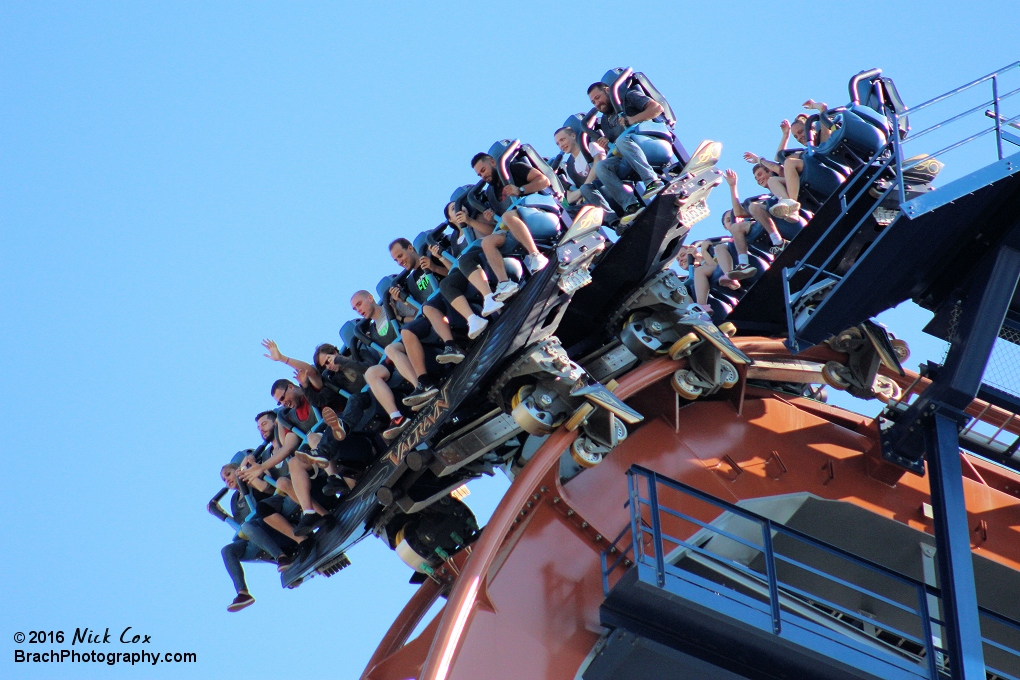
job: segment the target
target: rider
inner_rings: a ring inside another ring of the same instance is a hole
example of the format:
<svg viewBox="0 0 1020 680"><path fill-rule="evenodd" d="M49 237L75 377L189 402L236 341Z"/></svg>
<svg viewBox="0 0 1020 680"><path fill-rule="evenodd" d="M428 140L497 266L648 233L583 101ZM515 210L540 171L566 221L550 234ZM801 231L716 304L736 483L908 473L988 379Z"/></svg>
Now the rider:
<svg viewBox="0 0 1020 680"><path fill-rule="evenodd" d="M596 174L608 193L623 209L626 214L632 214L640 208L640 204L633 194L621 181L633 172L646 184L643 198L648 200L666 186L651 167L642 149L628 128L639 123L651 120L662 121L663 108L659 103L635 90L629 90L623 97L623 114L616 114L610 96L608 86L600 81L589 86L587 93L592 104L602 115L599 126L603 136L595 141L604 149L611 143L615 144L613 152L607 159L596 166Z"/></svg>
<svg viewBox="0 0 1020 680"><path fill-rule="evenodd" d="M613 215L608 203L600 191L601 183L597 177L596 168L606 157L605 149L594 141L589 141L587 149L582 148L575 131L569 125L558 129L554 134L554 139L557 146L563 153L569 155L565 165L565 170L574 188L567 192L567 200L570 205L589 205L603 209L609 217ZM612 220L606 218L607 223Z"/></svg>
<svg viewBox="0 0 1020 680"><path fill-rule="evenodd" d="M395 325L389 321L383 308L377 304L372 294L364 290L359 290L351 298L352 309L362 317L363 321L358 326L371 342L385 349L389 345L397 340L398 335ZM383 438L389 440L395 438L410 424L410 420L399 412L390 383L393 373L385 363L370 366L365 373L365 379L374 397L390 417L390 426L383 434ZM392 364L392 359L387 362Z"/></svg>
<svg viewBox="0 0 1020 680"><path fill-rule="evenodd" d="M481 221L483 225L491 225L492 232L482 238L482 250L498 282L493 294L494 301L502 302L518 291L518 284L510 280L502 256L512 254L519 245L527 252L523 262L532 274L548 265L548 258L541 254L527 225L512 204L513 199L532 193L542 192L550 186L550 180L539 170L521 162L511 163L507 169L510 176L510 183L505 185L497 169L495 159L487 153L478 153L471 159L471 164L477 175L488 184L487 195L489 209L484 212ZM495 216L502 218L502 227L496 227Z"/></svg>

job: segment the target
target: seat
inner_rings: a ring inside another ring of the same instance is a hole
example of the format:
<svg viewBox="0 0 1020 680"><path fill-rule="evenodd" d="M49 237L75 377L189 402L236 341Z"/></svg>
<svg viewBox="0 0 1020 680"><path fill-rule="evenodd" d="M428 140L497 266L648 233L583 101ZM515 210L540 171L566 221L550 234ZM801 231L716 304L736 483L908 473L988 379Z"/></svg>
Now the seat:
<svg viewBox="0 0 1020 680"><path fill-rule="evenodd" d="M490 147L489 152L496 161L497 171L504 182L509 184L511 180L508 169L511 163L523 162L541 171L550 181L550 187L545 191L525 196L518 200L514 206L531 233L537 245L552 246L557 242L563 226L562 218L563 212L560 202L565 193L564 187L555 170L529 145L520 143L519 140L499 140ZM513 201L500 201L504 210L508 210ZM497 198L490 190L489 197L490 203Z"/></svg>
<svg viewBox="0 0 1020 680"><path fill-rule="evenodd" d="M816 211L825 201L831 195L846 181L846 175L832 167L826 160L825 156L817 154L814 149L807 149L802 157L803 169L800 175L800 185L799 202L809 210Z"/></svg>
<svg viewBox="0 0 1020 680"><path fill-rule="evenodd" d="M655 101L662 106L664 123L649 121L650 125L642 129L642 123L637 131L640 136L638 142L653 167L666 169L678 164L681 167L689 162L690 156L676 138L674 130L677 119L668 101L642 72L635 72L630 68L617 68L607 71L602 78L602 82L609 86L610 99L617 112L622 112L622 101L627 91L636 90ZM668 154L664 153L664 145L649 143L648 149L645 147L646 137L666 141L669 148ZM658 160L665 157L670 160Z"/></svg>
<svg viewBox="0 0 1020 680"><path fill-rule="evenodd" d="M828 140L814 148L814 154L832 161L852 171L862 166L884 147L887 141L885 134L879 126L865 120L854 111L846 110L832 115L837 127L831 134ZM864 107L859 107L859 111L864 112Z"/></svg>
<svg viewBox="0 0 1020 680"><path fill-rule="evenodd" d="M906 108L892 79L881 75L881 69L873 68L859 73L852 77L848 85L852 106L862 106L870 108L891 121L891 113L895 112L898 118L900 139L906 139L910 129L908 117L904 115Z"/></svg>

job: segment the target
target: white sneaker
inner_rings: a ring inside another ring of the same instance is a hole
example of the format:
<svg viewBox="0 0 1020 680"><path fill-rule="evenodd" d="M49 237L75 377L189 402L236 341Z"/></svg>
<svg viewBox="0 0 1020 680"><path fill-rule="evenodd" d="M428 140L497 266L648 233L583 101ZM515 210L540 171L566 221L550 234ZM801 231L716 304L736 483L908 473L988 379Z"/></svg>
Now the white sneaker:
<svg viewBox="0 0 1020 680"><path fill-rule="evenodd" d="M485 295L481 314L484 318L503 308L504 304L500 301L495 299L493 294Z"/></svg>
<svg viewBox="0 0 1020 680"><path fill-rule="evenodd" d="M790 215L797 213L800 209L800 203L789 198L785 198L779 200L776 204L769 209L769 211L774 217L785 218Z"/></svg>
<svg viewBox="0 0 1020 680"><path fill-rule="evenodd" d="M485 330L488 325L488 321L476 315L471 315L468 319L468 335L469 339L475 339Z"/></svg>
<svg viewBox="0 0 1020 680"><path fill-rule="evenodd" d="M525 256L525 265L532 274L543 269L549 262L549 259L540 253L536 253L536 254Z"/></svg>
<svg viewBox="0 0 1020 680"><path fill-rule="evenodd" d="M509 298L518 292L520 286L515 282L508 280L509 281L500 282L496 287L492 296L495 301L502 302ZM483 310L483 315L488 315L484 312Z"/></svg>
<svg viewBox="0 0 1020 680"><path fill-rule="evenodd" d="M711 323L711 310L697 303L692 303L687 306L686 311L685 318L693 320L707 321Z"/></svg>

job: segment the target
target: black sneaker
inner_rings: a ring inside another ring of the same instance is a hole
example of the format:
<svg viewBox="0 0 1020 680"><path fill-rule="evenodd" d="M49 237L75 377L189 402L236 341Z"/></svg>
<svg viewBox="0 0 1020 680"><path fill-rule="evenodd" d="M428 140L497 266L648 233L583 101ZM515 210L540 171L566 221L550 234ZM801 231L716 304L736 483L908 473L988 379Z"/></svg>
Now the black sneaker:
<svg viewBox="0 0 1020 680"><path fill-rule="evenodd" d="M435 398L438 393L438 388L431 384L427 384L422 380L420 380L415 390L402 400L405 405L412 406L422 405Z"/></svg>
<svg viewBox="0 0 1020 680"><path fill-rule="evenodd" d="M342 496L351 490L350 488L344 479L337 475L330 475L327 480L322 490L325 495Z"/></svg>
<svg viewBox="0 0 1020 680"><path fill-rule="evenodd" d="M466 356L453 344L446 344L436 358L437 363L442 364L450 363L455 364L460 363Z"/></svg>
<svg viewBox="0 0 1020 680"><path fill-rule="evenodd" d="M314 513L302 513L300 520L294 529L295 536L310 536L318 525L325 520L325 516Z"/></svg>
<svg viewBox="0 0 1020 680"><path fill-rule="evenodd" d="M639 202L635 201L624 208L624 215L631 215L639 211L643 207Z"/></svg>
<svg viewBox="0 0 1020 680"><path fill-rule="evenodd" d="M404 416L399 416L390 421L390 426L387 430L383 432L383 438L387 440L391 440L395 438L407 428L410 423L410 419Z"/></svg>
<svg viewBox="0 0 1020 680"><path fill-rule="evenodd" d="M227 608L228 612L237 612L255 603L255 598L248 593L239 593Z"/></svg>
<svg viewBox="0 0 1020 680"><path fill-rule="evenodd" d="M752 277L757 273L757 269L749 264L745 264L737 263L734 267L727 275L731 280L741 280Z"/></svg>
<svg viewBox="0 0 1020 680"><path fill-rule="evenodd" d="M277 557L278 572L281 572L285 571L292 566L295 560L295 556L291 554L285 553Z"/></svg>
<svg viewBox="0 0 1020 680"><path fill-rule="evenodd" d="M665 183L660 180L656 180L647 185L642 197L646 201L650 199L665 188Z"/></svg>
<svg viewBox="0 0 1020 680"><path fill-rule="evenodd" d="M769 252L773 257L777 257L778 255L782 253L785 248L790 242L784 239L780 245L773 245L769 248Z"/></svg>

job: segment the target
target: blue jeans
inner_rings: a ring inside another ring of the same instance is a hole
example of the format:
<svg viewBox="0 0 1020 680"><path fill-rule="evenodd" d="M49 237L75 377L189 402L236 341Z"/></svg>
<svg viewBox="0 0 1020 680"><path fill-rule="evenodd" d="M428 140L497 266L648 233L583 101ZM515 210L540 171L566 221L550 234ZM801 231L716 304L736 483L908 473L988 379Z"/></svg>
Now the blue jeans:
<svg viewBox="0 0 1020 680"><path fill-rule="evenodd" d="M611 212L610 206L600 191L601 184L597 179L593 182L584 184L578 189L582 195L584 204L600 208L607 212Z"/></svg>
<svg viewBox="0 0 1020 680"><path fill-rule="evenodd" d="M271 561L270 555L250 541L238 538L222 548L221 552L226 569L233 583L236 592L247 591L242 562Z"/></svg>
<svg viewBox="0 0 1020 680"><path fill-rule="evenodd" d="M633 172L637 174L639 178L647 184L655 181L659 178L649 164L643 151L631 133L624 133L615 141L615 148L620 154L613 154L596 166L596 174L609 194L619 205L625 209L637 201L632 192L621 181Z"/></svg>

